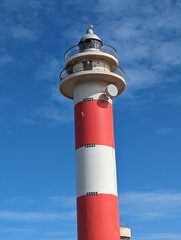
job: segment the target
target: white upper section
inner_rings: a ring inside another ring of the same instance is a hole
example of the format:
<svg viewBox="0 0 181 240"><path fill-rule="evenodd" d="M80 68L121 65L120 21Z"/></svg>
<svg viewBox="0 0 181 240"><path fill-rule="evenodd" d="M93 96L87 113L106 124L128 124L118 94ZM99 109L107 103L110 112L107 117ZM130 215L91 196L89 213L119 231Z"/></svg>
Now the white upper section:
<svg viewBox="0 0 181 240"><path fill-rule="evenodd" d="M77 196L85 195L90 192L95 192L100 193L117 195L117 183L116 170L115 155L115 151L112 147L97 145L95 147L85 148L83 147L76 150L76 164L77 192Z"/></svg>
<svg viewBox="0 0 181 240"><path fill-rule="evenodd" d="M105 94L105 90L108 85L106 82L93 80L91 81L87 81L83 83L77 85L74 89L74 105L79 102L83 101L83 99L88 98L107 100L111 103L112 103L112 100L110 98L108 99Z"/></svg>

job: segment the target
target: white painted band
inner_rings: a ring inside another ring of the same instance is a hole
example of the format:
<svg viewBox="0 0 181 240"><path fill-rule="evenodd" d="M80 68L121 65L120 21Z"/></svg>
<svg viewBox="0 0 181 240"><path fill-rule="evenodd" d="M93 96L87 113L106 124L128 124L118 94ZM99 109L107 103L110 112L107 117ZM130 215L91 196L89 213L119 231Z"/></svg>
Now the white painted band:
<svg viewBox="0 0 181 240"><path fill-rule="evenodd" d="M85 99L90 98L103 100L110 101L108 102L112 103L112 100L107 98L105 94L105 88L109 85L105 82L96 80L91 80L93 81L89 81L83 82L77 85L74 89L74 105L79 102L83 101Z"/></svg>
<svg viewBox="0 0 181 240"><path fill-rule="evenodd" d="M95 192L100 193L117 195L117 182L116 171L115 152L114 148L107 146L98 145L96 146L87 148L83 147L76 150L76 172L77 196L85 195L88 193Z"/></svg>

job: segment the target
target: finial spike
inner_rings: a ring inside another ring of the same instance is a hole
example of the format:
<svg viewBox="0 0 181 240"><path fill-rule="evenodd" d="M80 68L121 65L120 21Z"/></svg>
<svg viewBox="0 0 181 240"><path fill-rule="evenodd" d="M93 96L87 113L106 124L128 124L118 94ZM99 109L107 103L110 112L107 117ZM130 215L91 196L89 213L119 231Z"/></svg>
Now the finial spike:
<svg viewBox="0 0 181 240"><path fill-rule="evenodd" d="M89 28L93 29L93 25L91 24L89 24Z"/></svg>
<svg viewBox="0 0 181 240"><path fill-rule="evenodd" d="M91 24L88 25L87 33L93 33L93 25Z"/></svg>

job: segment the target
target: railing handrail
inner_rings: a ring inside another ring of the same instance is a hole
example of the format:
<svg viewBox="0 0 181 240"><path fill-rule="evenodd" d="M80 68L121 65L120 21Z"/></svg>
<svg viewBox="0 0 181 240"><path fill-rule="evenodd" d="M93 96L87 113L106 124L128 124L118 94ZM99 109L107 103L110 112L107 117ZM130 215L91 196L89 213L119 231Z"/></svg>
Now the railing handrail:
<svg viewBox="0 0 181 240"><path fill-rule="evenodd" d="M114 56L117 60L118 56L116 49L109 45L105 44L99 49L93 49L95 48L85 49L85 51L81 51L78 46L79 45L75 45L69 48L65 53L64 57L65 61L66 61L75 54L80 53L82 53L90 50L99 51L106 53L107 53L113 56Z"/></svg>
<svg viewBox="0 0 181 240"><path fill-rule="evenodd" d="M108 73L108 69L106 67L102 67L98 70L92 69L88 70L83 68L83 66L80 67L73 70L73 66L75 65L71 65L67 67L62 70L59 76L61 82L63 80L68 76L78 72L89 71L93 71L97 73L100 72L104 72ZM121 67L117 66L116 67L115 65L116 69L115 71L110 71L110 73L114 73L119 75L120 76L124 78L124 71Z"/></svg>

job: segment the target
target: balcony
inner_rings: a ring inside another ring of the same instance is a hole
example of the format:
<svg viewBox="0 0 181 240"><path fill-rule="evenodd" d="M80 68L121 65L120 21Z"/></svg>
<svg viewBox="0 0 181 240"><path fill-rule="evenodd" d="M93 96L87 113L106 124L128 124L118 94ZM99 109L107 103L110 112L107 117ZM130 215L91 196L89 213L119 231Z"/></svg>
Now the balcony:
<svg viewBox="0 0 181 240"><path fill-rule="evenodd" d="M112 71L106 67L102 66L99 68L95 67L95 68L90 65L89 68L87 65L86 68L84 62L80 63L79 62L79 66L75 68L74 65L71 65L63 69L59 76L60 80L61 81L65 79L67 77L73 74L78 73L83 73L85 70L87 75L90 71L91 74L108 73L113 73L118 75L122 78L124 79L124 72L122 68L116 65L112 68L116 70L113 71L112 69Z"/></svg>
<svg viewBox="0 0 181 240"><path fill-rule="evenodd" d="M105 44L103 45L99 48L89 47L83 51L81 50L80 49L78 45L76 45L72 47L67 50L64 57L66 63L73 55L74 55L85 52L92 51L99 51L103 53L106 53L111 55L117 59L118 59L117 51L112 47L108 45Z"/></svg>

